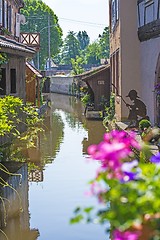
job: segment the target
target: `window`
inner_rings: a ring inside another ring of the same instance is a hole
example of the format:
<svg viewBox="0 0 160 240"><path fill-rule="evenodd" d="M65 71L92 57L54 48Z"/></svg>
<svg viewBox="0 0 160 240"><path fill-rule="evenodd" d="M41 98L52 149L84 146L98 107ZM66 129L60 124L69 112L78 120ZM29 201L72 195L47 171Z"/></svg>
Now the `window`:
<svg viewBox="0 0 160 240"><path fill-rule="evenodd" d="M154 3L154 0L145 0L145 5L147 6Z"/></svg>
<svg viewBox="0 0 160 240"><path fill-rule="evenodd" d="M3 20L3 2L4 1L0 0L0 26L2 26Z"/></svg>
<svg viewBox="0 0 160 240"><path fill-rule="evenodd" d="M7 19L8 21L7 16L8 15L7 8L7 1L4 1L4 28L8 29L7 28Z"/></svg>
<svg viewBox="0 0 160 240"><path fill-rule="evenodd" d="M154 17L154 1L152 0L146 0L145 3L145 13L144 18L145 16L144 23L147 24L155 20Z"/></svg>
<svg viewBox="0 0 160 240"><path fill-rule="evenodd" d="M119 16L119 0L112 0L111 7L111 22L112 30L114 30L117 20L118 22Z"/></svg>
<svg viewBox="0 0 160 240"><path fill-rule="evenodd" d="M10 88L11 89L10 92L12 93L16 93L16 69L10 69L10 85L11 83Z"/></svg>
<svg viewBox="0 0 160 240"><path fill-rule="evenodd" d="M6 95L6 69L5 68L1 68L0 71L0 95Z"/></svg>
<svg viewBox="0 0 160 240"><path fill-rule="evenodd" d="M112 90L117 96L119 93L119 89L120 85L119 78L119 49L117 49L117 51L113 53L113 55L111 57L111 66L112 82Z"/></svg>
<svg viewBox="0 0 160 240"><path fill-rule="evenodd" d="M158 2L158 8L157 15L157 19L160 19L160 0Z"/></svg>

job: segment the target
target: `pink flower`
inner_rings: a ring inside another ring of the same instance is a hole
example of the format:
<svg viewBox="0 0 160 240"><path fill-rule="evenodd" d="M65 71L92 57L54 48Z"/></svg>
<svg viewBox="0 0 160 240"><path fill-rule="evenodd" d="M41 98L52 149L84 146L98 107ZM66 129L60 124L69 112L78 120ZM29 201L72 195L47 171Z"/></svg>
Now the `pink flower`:
<svg viewBox="0 0 160 240"><path fill-rule="evenodd" d="M93 145L89 146L88 151L88 153L92 159L99 160L101 161L102 165L101 164L102 169L103 169L116 172L117 177L119 180L121 173L121 167L123 160L133 155L132 147L139 149L140 149L140 144L136 141L135 137L137 136L133 132L127 133L123 131L114 130L109 133L105 133L104 136L103 141L98 144L99 145ZM110 176L112 176L112 173L110 173Z"/></svg>
<svg viewBox="0 0 160 240"><path fill-rule="evenodd" d="M133 231L135 232L131 231L128 231L122 232L118 230L115 230L113 234L113 240L138 240L140 235L140 232L138 231Z"/></svg>

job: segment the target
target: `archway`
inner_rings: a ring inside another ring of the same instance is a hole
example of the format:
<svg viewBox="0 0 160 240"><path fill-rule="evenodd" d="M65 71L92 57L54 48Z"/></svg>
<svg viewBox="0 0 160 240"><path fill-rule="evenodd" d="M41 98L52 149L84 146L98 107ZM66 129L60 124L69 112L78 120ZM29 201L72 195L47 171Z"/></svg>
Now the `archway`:
<svg viewBox="0 0 160 240"><path fill-rule="evenodd" d="M154 91L155 99L155 124L158 126L160 126L160 53L158 57L157 64L155 74L156 74L155 79L155 87Z"/></svg>

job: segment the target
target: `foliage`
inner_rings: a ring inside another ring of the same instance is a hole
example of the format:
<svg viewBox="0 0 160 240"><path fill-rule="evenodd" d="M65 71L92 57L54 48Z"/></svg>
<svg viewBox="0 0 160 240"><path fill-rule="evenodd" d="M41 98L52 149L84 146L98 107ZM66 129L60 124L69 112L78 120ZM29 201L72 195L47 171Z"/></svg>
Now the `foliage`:
<svg viewBox="0 0 160 240"><path fill-rule="evenodd" d="M95 178L90 183L91 187L90 194L96 197L101 205L100 209L94 215L92 207L86 217L86 211L82 208L79 207L71 220L71 223L76 223L82 220L86 219L86 222L94 221L96 219L100 224L104 224L110 221L110 231L113 240L124 240L131 239L138 240L147 231L145 238L146 240L153 239L160 239L160 233L159 227L160 221L160 187L159 183L160 179L160 153L155 154L154 156L150 149L150 155L148 163L143 163L143 161L135 159L133 149L137 149L139 151L145 151L146 146L137 142L135 133L114 130L109 133L104 134L104 140L97 145L91 145L88 149L88 153L93 160L99 160L100 165Z"/></svg>
<svg viewBox="0 0 160 240"><path fill-rule="evenodd" d="M92 104L91 98L90 94L85 94L81 99L82 103L86 106L88 104Z"/></svg>
<svg viewBox="0 0 160 240"><path fill-rule="evenodd" d="M113 120L115 116L115 95L112 93L111 93L109 106L108 107L106 103L105 109L105 113L106 117L104 117L103 124L105 127L107 127L105 126L109 123L108 122Z"/></svg>
<svg viewBox="0 0 160 240"><path fill-rule="evenodd" d="M100 59L101 59L100 57L101 53L101 49L98 41L96 41L88 45L85 51L86 61L89 64L100 64Z"/></svg>
<svg viewBox="0 0 160 240"><path fill-rule="evenodd" d="M53 59L55 59L57 63L66 64L70 64L71 62L71 58L75 59L80 56L80 57L84 59L85 64L100 64L102 58L103 59L108 59L109 57L109 32L108 28L105 28L102 34L101 36L100 34L99 39L98 39L92 43L90 43L90 40L88 35L86 31L79 31L77 35L74 31L70 31L64 41L64 43L60 53Z"/></svg>
<svg viewBox="0 0 160 240"><path fill-rule="evenodd" d="M24 8L21 9L21 13L26 17L26 23L25 25L21 25L21 32L26 32L31 33L40 32L40 53L39 51L40 63L41 69L43 69L45 65L45 61L47 60L48 56L48 43L49 45L48 33L49 25L50 27L50 40L51 42L50 47L51 55L52 59L58 53L60 49L59 49L62 44L62 30L59 25L58 21L58 17L55 15L54 11L50 8L41 0L24 0L25 6L24 4ZM34 63L35 61L35 65L37 65L37 56L35 56Z"/></svg>
<svg viewBox="0 0 160 240"><path fill-rule="evenodd" d="M38 115L34 108L30 105L25 105L21 99L16 97L11 96L7 96L0 99L0 137L3 138L4 134L10 141L11 139L12 144L8 143L4 144L1 143L0 148L0 161L6 161L10 159L14 160L21 159L22 162L22 157L19 158L24 143L26 147L33 147L38 134L42 129L40 125L42 121L38 116ZM10 176L18 177L19 181L19 185L21 183L22 175L15 173L11 173L4 164L0 163L0 183L1 187L9 189L15 193L19 202L19 210L22 211L22 204L20 195L17 191L6 179ZM1 220L3 221L2 225L6 226L7 223L8 211L10 203L10 200L5 197L0 193L1 209L3 213ZM9 239L5 232L0 229L1 234L7 239ZM17 146L13 141L15 138L18 142ZM2 176L6 176L5 180ZM26 131L23 134L22 131Z"/></svg>
<svg viewBox="0 0 160 240"><path fill-rule="evenodd" d="M71 64L71 59L76 59L76 57L80 55L80 46L79 42L76 37L76 33L72 32L74 31L69 31L69 32L65 39L64 40L63 48L62 49L62 54L61 59L62 57L62 62L60 63L65 64Z"/></svg>
<svg viewBox="0 0 160 240"><path fill-rule="evenodd" d="M23 142L23 143L27 144L27 148L28 147L34 146L35 140L37 138L38 132L42 131L42 126L41 128L42 119L38 118L38 114L34 108L30 105L29 104L25 105L21 99L13 96L7 96L3 98L0 98L0 136L6 136L10 142L14 139L18 139L19 144ZM10 154L12 146L13 145L9 146L8 144L6 145L1 146L1 158L8 159L8 158L11 154ZM12 153L12 155L16 155L16 153L21 149L17 148L14 148L16 149Z"/></svg>
<svg viewBox="0 0 160 240"><path fill-rule="evenodd" d="M3 63L4 64L8 61L8 57L6 53L0 53L0 67Z"/></svg>
<svg viewBox="0 0 160 240"><path fill-rule="evenodd" d="M145 128L147 128L151 127L151 122L150 121L146 119L142 119L139 123L139 129L143 131L144 131Z"/></svg>
<svg viewBox="0 0 160 240"><path fill-rule="evenodd" d="M77 39L78 39L80 45L80 49L83 50L89 45L90 41L90 39L86 31L79 31L77 35Z"/></svg>
<svg viewBox="0 0 160 240"><path fill-rule="evenodd" d="M101 50L101 54L100 54L102 59L109 59L110 51L109 53L110 47L110 42L109 35L110 37L109 32L109 27L106 27L103 32L102 35L99 35L99 42Z"/></svg>
<svg viewBox="0 0 160 240"><path fill-rule="evenodd" d="M72 68L72 73L70 74L75 75L76 75L80 74L84 72L83 66L84 62L84 59L82 57L78 56L77 55L75 59L72 58L71 60Z"/></svg>

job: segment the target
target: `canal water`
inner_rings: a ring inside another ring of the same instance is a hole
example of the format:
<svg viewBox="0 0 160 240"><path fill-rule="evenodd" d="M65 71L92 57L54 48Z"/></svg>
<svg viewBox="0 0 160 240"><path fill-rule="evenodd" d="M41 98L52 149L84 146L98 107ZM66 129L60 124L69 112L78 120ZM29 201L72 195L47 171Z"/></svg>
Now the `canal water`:
<svg viewBox="0 0 160 240"><path fill-rule="evenodd" d="M19 216L8 221L8 226L4 229L6 234L10 240L30 240L34 239L43 240L109 240L109 234L105 233L105 227L95 223L86 224L82 223L74 225L70 225L69 221L73 214L74 209L78 206L84 207L93 206L98 207L97 200L93 197L88 197L86 193L89 189L88 183L95 175L99 163L87 161L87 147L92 144L100 142L105 131L101 121L88 120L83 116L84 109L80 101L74 97L57 94L51 94L51 109L45 120L44 127L45 131L39 138L37 145L37 149L29 149L28 154L30 161L28 166L24 165L23 168L18 168L19 173L22 174L22 181L19 192L21 199L23 211Z"/></svg>

